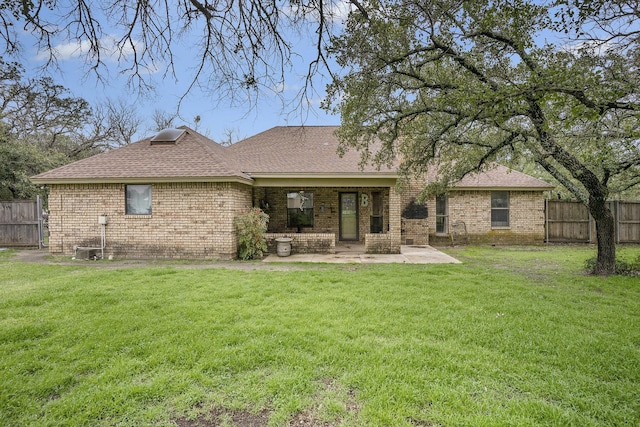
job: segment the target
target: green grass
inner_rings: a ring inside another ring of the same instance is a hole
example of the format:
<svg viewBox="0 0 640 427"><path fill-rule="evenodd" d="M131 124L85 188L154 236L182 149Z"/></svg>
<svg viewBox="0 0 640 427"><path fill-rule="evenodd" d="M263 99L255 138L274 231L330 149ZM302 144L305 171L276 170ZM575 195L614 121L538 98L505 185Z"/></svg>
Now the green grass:
<svg viewBox="0 0 640 427"><path fill-rule="evenodd" d="M627 426L640 425L640 279L636 277L593 278L583 274L583 261L595 254L592 248L576 247L516 248L467 247L447 251L464 262L459 265L329 265L304 271L278 272L155 266L150 268L102 269L86 263L77 266L28 264L14 261L11 255L0 256L0 426L111 425L172 425L172 420L198 419L214 410L228 414L256 414L267 413L269 426L286 425L300 415L327 425L388 426ZM620 248L621 257L636 258L640 247Z"/></svg>

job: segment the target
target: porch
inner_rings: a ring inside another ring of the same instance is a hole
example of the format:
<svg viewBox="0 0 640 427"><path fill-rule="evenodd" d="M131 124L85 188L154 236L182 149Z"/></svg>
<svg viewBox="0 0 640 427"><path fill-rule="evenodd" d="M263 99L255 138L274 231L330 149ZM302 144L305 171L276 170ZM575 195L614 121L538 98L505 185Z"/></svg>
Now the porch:
<svg viewBox="0 0 640 427"><path fill-rule="evenodd" d="M384 187L377 183L371 186L329 187L316 184L306 187L254 187L253 204L262 208L270 217L266 236L269 253L276 254L276 239L284 237L292 238L291 254L335 254L345 247L351 246L361 248L363 253L372 254L399 254L401 241L401 223L400 196L392 186Z"/></svg>
<svg viewBox="0 0 640 427"><path fill-rule="evenodd" d="M397 245L392 241L390 233L366 233L362 244L360 241L339 241L335 233L323 233L305 232L303 233L266 233L265 236L267 243L268 252L274 255L277 251L277 244L276 239L283 238L291 238L291 250L292 254L332 254L345 253L388 254L399 253L399 241ZM397 251L393 250L398 247Z"/></svg>

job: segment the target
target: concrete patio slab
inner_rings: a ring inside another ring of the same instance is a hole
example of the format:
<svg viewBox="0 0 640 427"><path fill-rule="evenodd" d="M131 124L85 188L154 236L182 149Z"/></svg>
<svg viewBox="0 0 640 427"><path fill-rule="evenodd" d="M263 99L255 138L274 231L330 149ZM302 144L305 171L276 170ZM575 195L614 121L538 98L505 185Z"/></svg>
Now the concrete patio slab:
<svg viewBox="0 0 640 427"><path fill-rule="evenodd" d="M275 254L271 254L264 258L262 262L303 262L312 263L316 262L321 263L362 263L366 264L383 263L433 264L448 263L460 263L460 261L428 245L412 245L408 246L401 246L401 254L368 254L350 248L346 251L333 254L295 254L285 257L280 257Z"/></svg>

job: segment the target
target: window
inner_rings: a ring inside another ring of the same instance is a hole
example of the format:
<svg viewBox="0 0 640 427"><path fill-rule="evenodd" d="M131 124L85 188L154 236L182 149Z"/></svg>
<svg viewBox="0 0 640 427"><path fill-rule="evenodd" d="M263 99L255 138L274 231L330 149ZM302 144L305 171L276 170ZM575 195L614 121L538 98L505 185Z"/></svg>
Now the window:
<svg viewBox="0 0 640 427"><path fill-rule="evenodd" d="M505 191L496 191L491 193L491 227L509 227L509 192Z"/></svg>
<svg viewBox="0 0 640 427"><path fill-rule="evenodd" d="M303 227L314 227L313 193L303 191L287 193L287 226L291 228L298 228L298 230Z"/></svg>
<svg viewBox="0 0 640 427"><path fill-rule="evenodd" d="M151 185L126 185L126 215L151 215L152 211L152 200Z"/></svg>
<svg viewBox="0 0 640 427"><path fill-rule="evenodd" d="M371 233L383 233L383 197L381 191L375 191L371 193L371 206L370 229Z"/></svg>
<svg viewBox="0 0 640 427"><path fill-rule="evenodd" d="M448 200L447 195L444 194L436 196L436 234L448 234Z"/></svg>

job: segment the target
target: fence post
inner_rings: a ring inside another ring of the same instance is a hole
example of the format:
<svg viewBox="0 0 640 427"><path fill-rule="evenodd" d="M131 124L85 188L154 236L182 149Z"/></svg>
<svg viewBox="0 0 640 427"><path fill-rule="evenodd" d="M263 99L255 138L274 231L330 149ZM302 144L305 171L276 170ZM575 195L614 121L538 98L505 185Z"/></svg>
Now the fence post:
<svg viewBox="0 0 640 427"><path fill-rule="evenodd" d="M620 225L619 204L620 200L616 200L615 203L615 222L616 240L616 244L620 244Z"/></svg>

